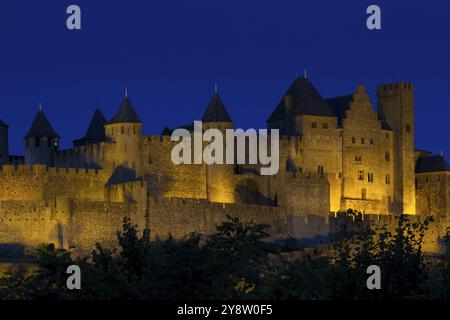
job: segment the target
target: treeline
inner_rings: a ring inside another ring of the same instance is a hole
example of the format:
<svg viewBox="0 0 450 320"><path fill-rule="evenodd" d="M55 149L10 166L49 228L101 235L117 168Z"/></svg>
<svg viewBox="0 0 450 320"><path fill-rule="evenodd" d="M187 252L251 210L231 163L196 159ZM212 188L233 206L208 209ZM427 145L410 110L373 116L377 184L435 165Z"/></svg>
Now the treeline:
<svg viewBox="0 0 450 320"><path fill-rule="evenodd" d="M282 251L299 250L295 239L288 239L280 244L268 242L268 226L242 222L229 216L227 221L218 226L215 234L208 236L193 234L182 240L151 240L148 230L140 232L128 219L124 219L123 230L117 233L118 250L108 250L99 243L89 257L73 259L68 251L56 249L50 245L39 248L36 254L40 265L32 274L20 269L0 279L0 299L189 299L335 299L358 300L372 299L381 300L404 299L450 299L450 238L448 233L444 240L446 244L446 254L432 258L425 256L422 250L423 239L431 219L418 223L411 223L406 216L400 216L397 221L397 229L391 232L384 227L376 228L361 227L351 233L343 230L344 236L332 244L329 252L325 255L318 252L304 253L294 260L283 258ZM81 269L81 290L69 290L66 285L68 276L66 272L68 265L78 265ZM366 272L369 265L378 265L381 270L381 290L369 290L365 282L369 276Z"/></svg>

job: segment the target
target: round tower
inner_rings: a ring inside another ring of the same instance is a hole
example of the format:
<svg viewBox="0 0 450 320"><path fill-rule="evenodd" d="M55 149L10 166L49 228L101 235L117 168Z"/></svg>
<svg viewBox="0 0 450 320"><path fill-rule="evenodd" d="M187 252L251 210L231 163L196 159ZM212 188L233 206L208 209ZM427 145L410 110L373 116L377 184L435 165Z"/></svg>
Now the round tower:
<svg viewBox="0 0 450 320"><path fill-rule="evenodd" d="M234 164L209 164L211 165L206 165L206 188L209 201L213 202L230 203L234 203L235 201ZM217 84L213 95L203 116L202 120L203 130L205 131L209 129L218 129L222 132L223 138L223 144L224 148L223 161L225 163L226 141L226 129L233 129L233 123L218 93Z"/></svg>
<svg viewBox="0 0 450 320"><path fill-rule="evenodd" d="M126 92L125 97L120 106L118 111L105 126L105 131L106 139L112 144L109 152L107 161L115 176L116 182L120 182L132 180L142 175L142 153L141 149L142 141L142 124Z"/></svg>
<svg viewBox="0 0 450 320"><path fill-rule="evenodd" d="M9 160L9 149L8 140L9 142L8 134L9 126L1 120L0 121L0 165L3 164L7 163Z"/></svg>
<svg viewBox="0 0 450 320"><path fill-rule="evenodd" d="M54 130L43 111L41 105L37 114L28 133L24 138L25 146L25 163L29 165L38 164L44 164L50 166L54 166L54 154L59 148L59 143L60 137Z"/></svg>

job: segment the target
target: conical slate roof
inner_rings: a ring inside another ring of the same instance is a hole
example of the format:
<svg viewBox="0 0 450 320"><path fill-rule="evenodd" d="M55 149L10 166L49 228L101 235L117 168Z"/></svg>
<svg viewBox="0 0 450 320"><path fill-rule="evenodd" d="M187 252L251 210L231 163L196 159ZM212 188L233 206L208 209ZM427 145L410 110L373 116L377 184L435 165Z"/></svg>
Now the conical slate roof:
<svg viewBox="0 0 450 320"><path fill-rule="evenodd" d="M73 141L74 145L77 146L86 145L100 142L106 140L105 130L104 126L107 122L104 115L100 109L96 109L88 128L83 138Z"/></svg>
<svg viewBox="0 0 450 320"><path fill-rule="evenodd" d="M8 128L9 126L4 122L0 119L0 127L4 127Z"/></svg>
<svg viewBox="0 0 450 320"><path fill-rule="evenodd" d="M113 116L109 123L141 123L141 122L128 96L125 96L124 100L123 100L118 112Z"/></svg>
<svg viewBox="0 0 450 320"><path fill-rule="evenodd" d="M232 123L232 121L228 113L224 104L219 96L217 92L215 92L209 103L206 111L203 116L202 121L205 122L227 122Z"/></svg>
<svg viewBox="0 0 450 320"><path fill-rule="evenodd" d="M335 117L336 116L325 100L320 95L313 85L306 77L302 76L297 78L290 87L267 121L272 122L282 120L285 118L285 101L284 97L290 95L292 96L292 116L301 115L330 116Z"/></svg>
<svg viewBox="0 0 450 320"><path fill-rule="evenodd" d="M54 130L47 118L42 110L39 110L36 116L28 133L25 137L26 138L33 137L38 138L43 137L54 138L58 138L60 137Z"/></svg>
<svg viewBox="0 0 450 320"><path fill-rule="evenodd" d="M100 109L96 109L89 126L84 137L84 139L89 140L97 140L101 141L105 139L105 130L104 126L107 122L105 117L101 110Z"/></svg>

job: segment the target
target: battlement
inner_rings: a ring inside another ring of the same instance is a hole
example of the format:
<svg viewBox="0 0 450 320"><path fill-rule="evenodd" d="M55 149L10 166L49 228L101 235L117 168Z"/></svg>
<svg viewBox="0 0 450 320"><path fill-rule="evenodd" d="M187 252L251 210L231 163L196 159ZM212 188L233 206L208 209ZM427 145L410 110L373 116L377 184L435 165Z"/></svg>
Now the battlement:
<svg viewBox="0 0 450 320"><path fill-rule="evenodd" d="M148 135L144 137L148 142L159 143L176 143L171 141L171 136L165 135Z"/></svg>
<svg viewBox="0 0 450 320"><path fill-rule="evenodd" d="M97 178L101 176L103 170L97 169L75 168L67 168L49 167L46 165L37 165L39 164L31 165L20 164L18 165L3 165L0 169L0 175L45 175L50 176L73 177L73 178L80 177L86 178L88 177Z"/></svg>
<svg viewBox="0 0 450 320"><path fill-rule="evenodd" d="M411 82L400 82L396 83L392 83L379 85L377 86L377 90L378 94L398 94L399 92L412 91L414 90L414 84Z"/></svg>

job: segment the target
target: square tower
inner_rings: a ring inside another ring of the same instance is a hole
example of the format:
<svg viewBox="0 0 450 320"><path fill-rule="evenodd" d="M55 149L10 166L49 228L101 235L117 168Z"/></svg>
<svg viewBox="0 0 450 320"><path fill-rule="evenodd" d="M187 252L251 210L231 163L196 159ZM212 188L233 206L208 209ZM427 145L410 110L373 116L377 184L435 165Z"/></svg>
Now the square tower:
<svg viewBox="0 0 450 320"><path fill-rule="evenodd" d="M394 201L399 213L414 214L416 210L415 201L415 167L414 144L414 88L412 83L399 82L401 83L386 84L377 86L378 112L381 119L385 119L394 132L394 152L393 156L394 164Z"/></svg>

